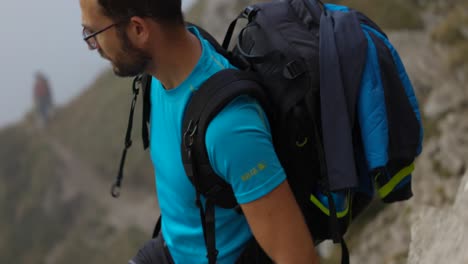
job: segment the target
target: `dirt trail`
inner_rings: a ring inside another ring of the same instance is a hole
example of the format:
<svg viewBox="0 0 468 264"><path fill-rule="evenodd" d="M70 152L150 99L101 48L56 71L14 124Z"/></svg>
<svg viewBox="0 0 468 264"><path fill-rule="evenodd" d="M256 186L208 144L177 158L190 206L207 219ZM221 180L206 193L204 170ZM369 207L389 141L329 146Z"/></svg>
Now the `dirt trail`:
<svg viewBox="0 0 468 264"><path fill-rule="evenodd" d="M106 215L105 221L118 230L126 229L131 226L137 227L148 233L152 231L153 226L156 219L159 214L159 208L154 194L149 194L146 192L141 192L127 185L121 192L121 196L117 199L113 198L110 194L110 188L114 179L103 180L101 175L91 166L82 160L63 144L52 136L47 134L48 131L33 125L29 122L24 122L23 125L27 132L35 137L39 136L45 139L46 141L61 160L62 165L59 169L59 174L61 177L61 198L62 202L68 201L80 196L85 196L96 203L96 211L100 209L104 208Z"/></svg>
<svg viewBox="0 0 468 264"><path fill-rule="evenodd" d="M55 139L50 137L46 137L49 143L62 160L64 164L63 182L63 199L66 200L72 199L78 195L85 195L97 202L96 207L101 207L106 209L106 221L118 230L125 229L131 226L136 226L145 231L150 232L158 213L157 204L154 196L146 193L140 193L129 187L125 188L118 199L111 197L110 192L110 188L112 181L103 181L101 176L90 166L81 160L71 151Z"/></svg>
<svg viewBox="0 0 468 264"><path fill-rule="evenodd" d="M155 222L159 213L159 208L154 193L143 192L129 186L127 186L121 191L121 195L117 200L110 195L110 188L114 178L109 177L109 180L104 180L101 174L89 164L82 160L61 142L47 133L47 128L42 128L37 126L30 120L24 120L22 126L31 137L39 137L45 140L59 158L59 163L52 165L56 167L60 176L60 189L50 189L50 194L44 197L43 205L45 209L53 213L55 206L83 197L86 201L91 202L92 206L88 205L86 210L79 212L79 217L73 220L73 226L77 226L85 224L86 219L92 219L97 214L104 214L100 221L113 228L116 234L122 233L132 227L136 227L151 236ZM48 264L56 264L62 255L66 247L72 243L73 235L71 231L64 239L53 248L51 248L48 255L44 261ZM88 243L94 243L95 235L92 230L90 234Z"/></svg>

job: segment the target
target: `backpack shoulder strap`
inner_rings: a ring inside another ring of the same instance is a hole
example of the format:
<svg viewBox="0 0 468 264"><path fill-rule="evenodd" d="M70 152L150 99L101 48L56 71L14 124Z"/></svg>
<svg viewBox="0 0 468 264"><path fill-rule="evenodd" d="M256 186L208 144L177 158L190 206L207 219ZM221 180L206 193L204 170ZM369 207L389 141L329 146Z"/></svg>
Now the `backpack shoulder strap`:
<svg viewBox="0 0 468 264"><path fill-rule="evenodd" d="M141 76L141 80L143 89L143 96L142 129L142 138L144 150L148 148L150 143L149 134L150 123L151 101L151 88L152 76L148 74L144 74Z"/></svg>
<svg viewBox="0 0 468 264"><path fill-rule="evenodd" d="M247 95L252 96L261 102L266 101L261 88L254 75L250 73L232 69L227 69L219 72L210 77L193 95L186 108L183 122L182 133L183 137L181 147L182 159L186 173L196 190L196 203L200 210L200 214L209 264L215 264L218 253L216 247L215 224L215 205L225 208L235 208L237 203L231 186L215 173L211 166L206 148L205 137L208 126L211 121L227 104L240 95ZM205 197L205 207L201 203L201 195Z"/></svg>
<svg viewBox="0 0 468 264"><path fill-rule="evenodd" d="M143 99L142 138L144 150L148 148L150 143L149 132L150 119L151 105L151 88L152 76L148 74L144 73L136 77L140 79L143 87ZM245 64L232 56L229 52L222 48L215 38L202 28L192 23L187 23L187 26L192 26L196 28L200 32L201 36L207 40L215 49L219 53L225 57L228 58L230 62L237 66L241 68L246 68Z"/></svg>
<svg viewBox="0 0 468 264"><path fill-rule="evenodd" d="M150 127L151 98L151 88L152 76L146 73L144 73L136 77L141 79L143 90L143 94L142 131L142 135L143 147L145 150L149 147L150 143L149 133ZM203 38L205 38L215 49L219 53L224 56L228 58L230 56L227 51L223 49L213 36L212 36L206 31L202 28L192 23L187 22L187 26L191 26L197 28Z"/></svg>
<svg viewBox="0 0 468 264"><path fill-rule="evenodd" d="M227 104L240 95L248 95L253 97L260 101L262 105L265 104L265 97L261 87L256 79L254 74L233 69L227 69L219 72L210 77L193 95L186 108L183 122L182 133L182 156L186 173L190 180L198 191L206 197L212 198L218 206L226 208L232 208L237 205L231 187L212 170L206 149L205 136L208 126L211 121Z"/></svg>

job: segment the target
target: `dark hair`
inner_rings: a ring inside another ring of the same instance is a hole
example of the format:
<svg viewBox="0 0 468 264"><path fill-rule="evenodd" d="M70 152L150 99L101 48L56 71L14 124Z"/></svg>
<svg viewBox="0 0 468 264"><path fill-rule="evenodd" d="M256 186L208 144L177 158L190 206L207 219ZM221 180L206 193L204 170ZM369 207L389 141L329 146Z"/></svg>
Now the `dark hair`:
<svg viewBox="0 0 468 264"><path fill-rule="evenodd" d="M133 16L145 17L149 17L161 23L173 25L184 25L184 20L181 5L181 0L97 0L105 15L116 21L124 21Z"/></svg>

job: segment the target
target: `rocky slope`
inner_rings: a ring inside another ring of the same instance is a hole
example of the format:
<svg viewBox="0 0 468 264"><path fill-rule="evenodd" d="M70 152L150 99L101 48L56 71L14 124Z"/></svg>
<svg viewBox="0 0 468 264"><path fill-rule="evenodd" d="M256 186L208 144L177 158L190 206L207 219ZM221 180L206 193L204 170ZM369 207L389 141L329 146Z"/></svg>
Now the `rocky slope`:
<svg viewBox="0 0 468 264"><path fill-rule="evenodd" d="M153 192L131 186L127 186L119 200L113 199L109 193L111 179L105 181L102 174L93 166L85 161L59 138L52 136L49 130L40 129L33 126L31 120L27 119L0 132L1 156L0 173L0 263L42 263L47 264L70 263L101 263L120 262L131 257L145 240L149 238L159 210Z"/></svg>
<svg viewBox="0 0 468 264"><path fill-rule="evenodd" d="M432 207L421 208L420 212L415 219L414 217L411 232L412 241L410 247L408 262L410 264L437 263L468 263L468 253L465 248L468 243L468 215L466 209L466 205L468 202L468 171L466 171L459 187L455 201L452 205L448 205L442 208L430 206Z"/></svg>
<svg viewBox="0 0 468 264"><path fill-rule="evenodd" d="M408 263L467 263L468 257L466 251L460 250L468 235L466 227L467 215L459 212L466 195L465 185L461 183L461 177L468 174L468 118L468 87L466 83L465 67L468 61L461 67L448 67L450 54L453 50L450 46L434 41L434 31L445 21L437 19L435 13L425 13L426 25L425 30L391 32L390 38L399 51L410 75L421 103L421 109L424 116L425 136L424 151L417 161L416 171L413 176L414 183L413 188L414 196L409 202L388 206L371 222L352 236L352 263ZM468 37L461 41L466 43ZM459 201L453 206L455 200Z"/></svg>

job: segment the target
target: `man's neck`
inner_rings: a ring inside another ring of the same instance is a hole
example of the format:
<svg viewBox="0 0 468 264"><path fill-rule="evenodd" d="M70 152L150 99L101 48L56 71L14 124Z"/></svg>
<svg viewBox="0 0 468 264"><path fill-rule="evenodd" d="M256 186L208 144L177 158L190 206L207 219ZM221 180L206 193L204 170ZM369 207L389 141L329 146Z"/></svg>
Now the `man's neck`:
<svg viewBox="0 0 468 264"><path fill-rule="evenodd" d="M149 67L148 72L159 80L167 90L173 89L182 83L188 77L195 67L201 55L202 50L200 42L197 37L186 29L185 29L179 33L181 34L173 34L172 38L167 38L156 46L155 44L156 50L153 51L153 62Z"/></svg>

